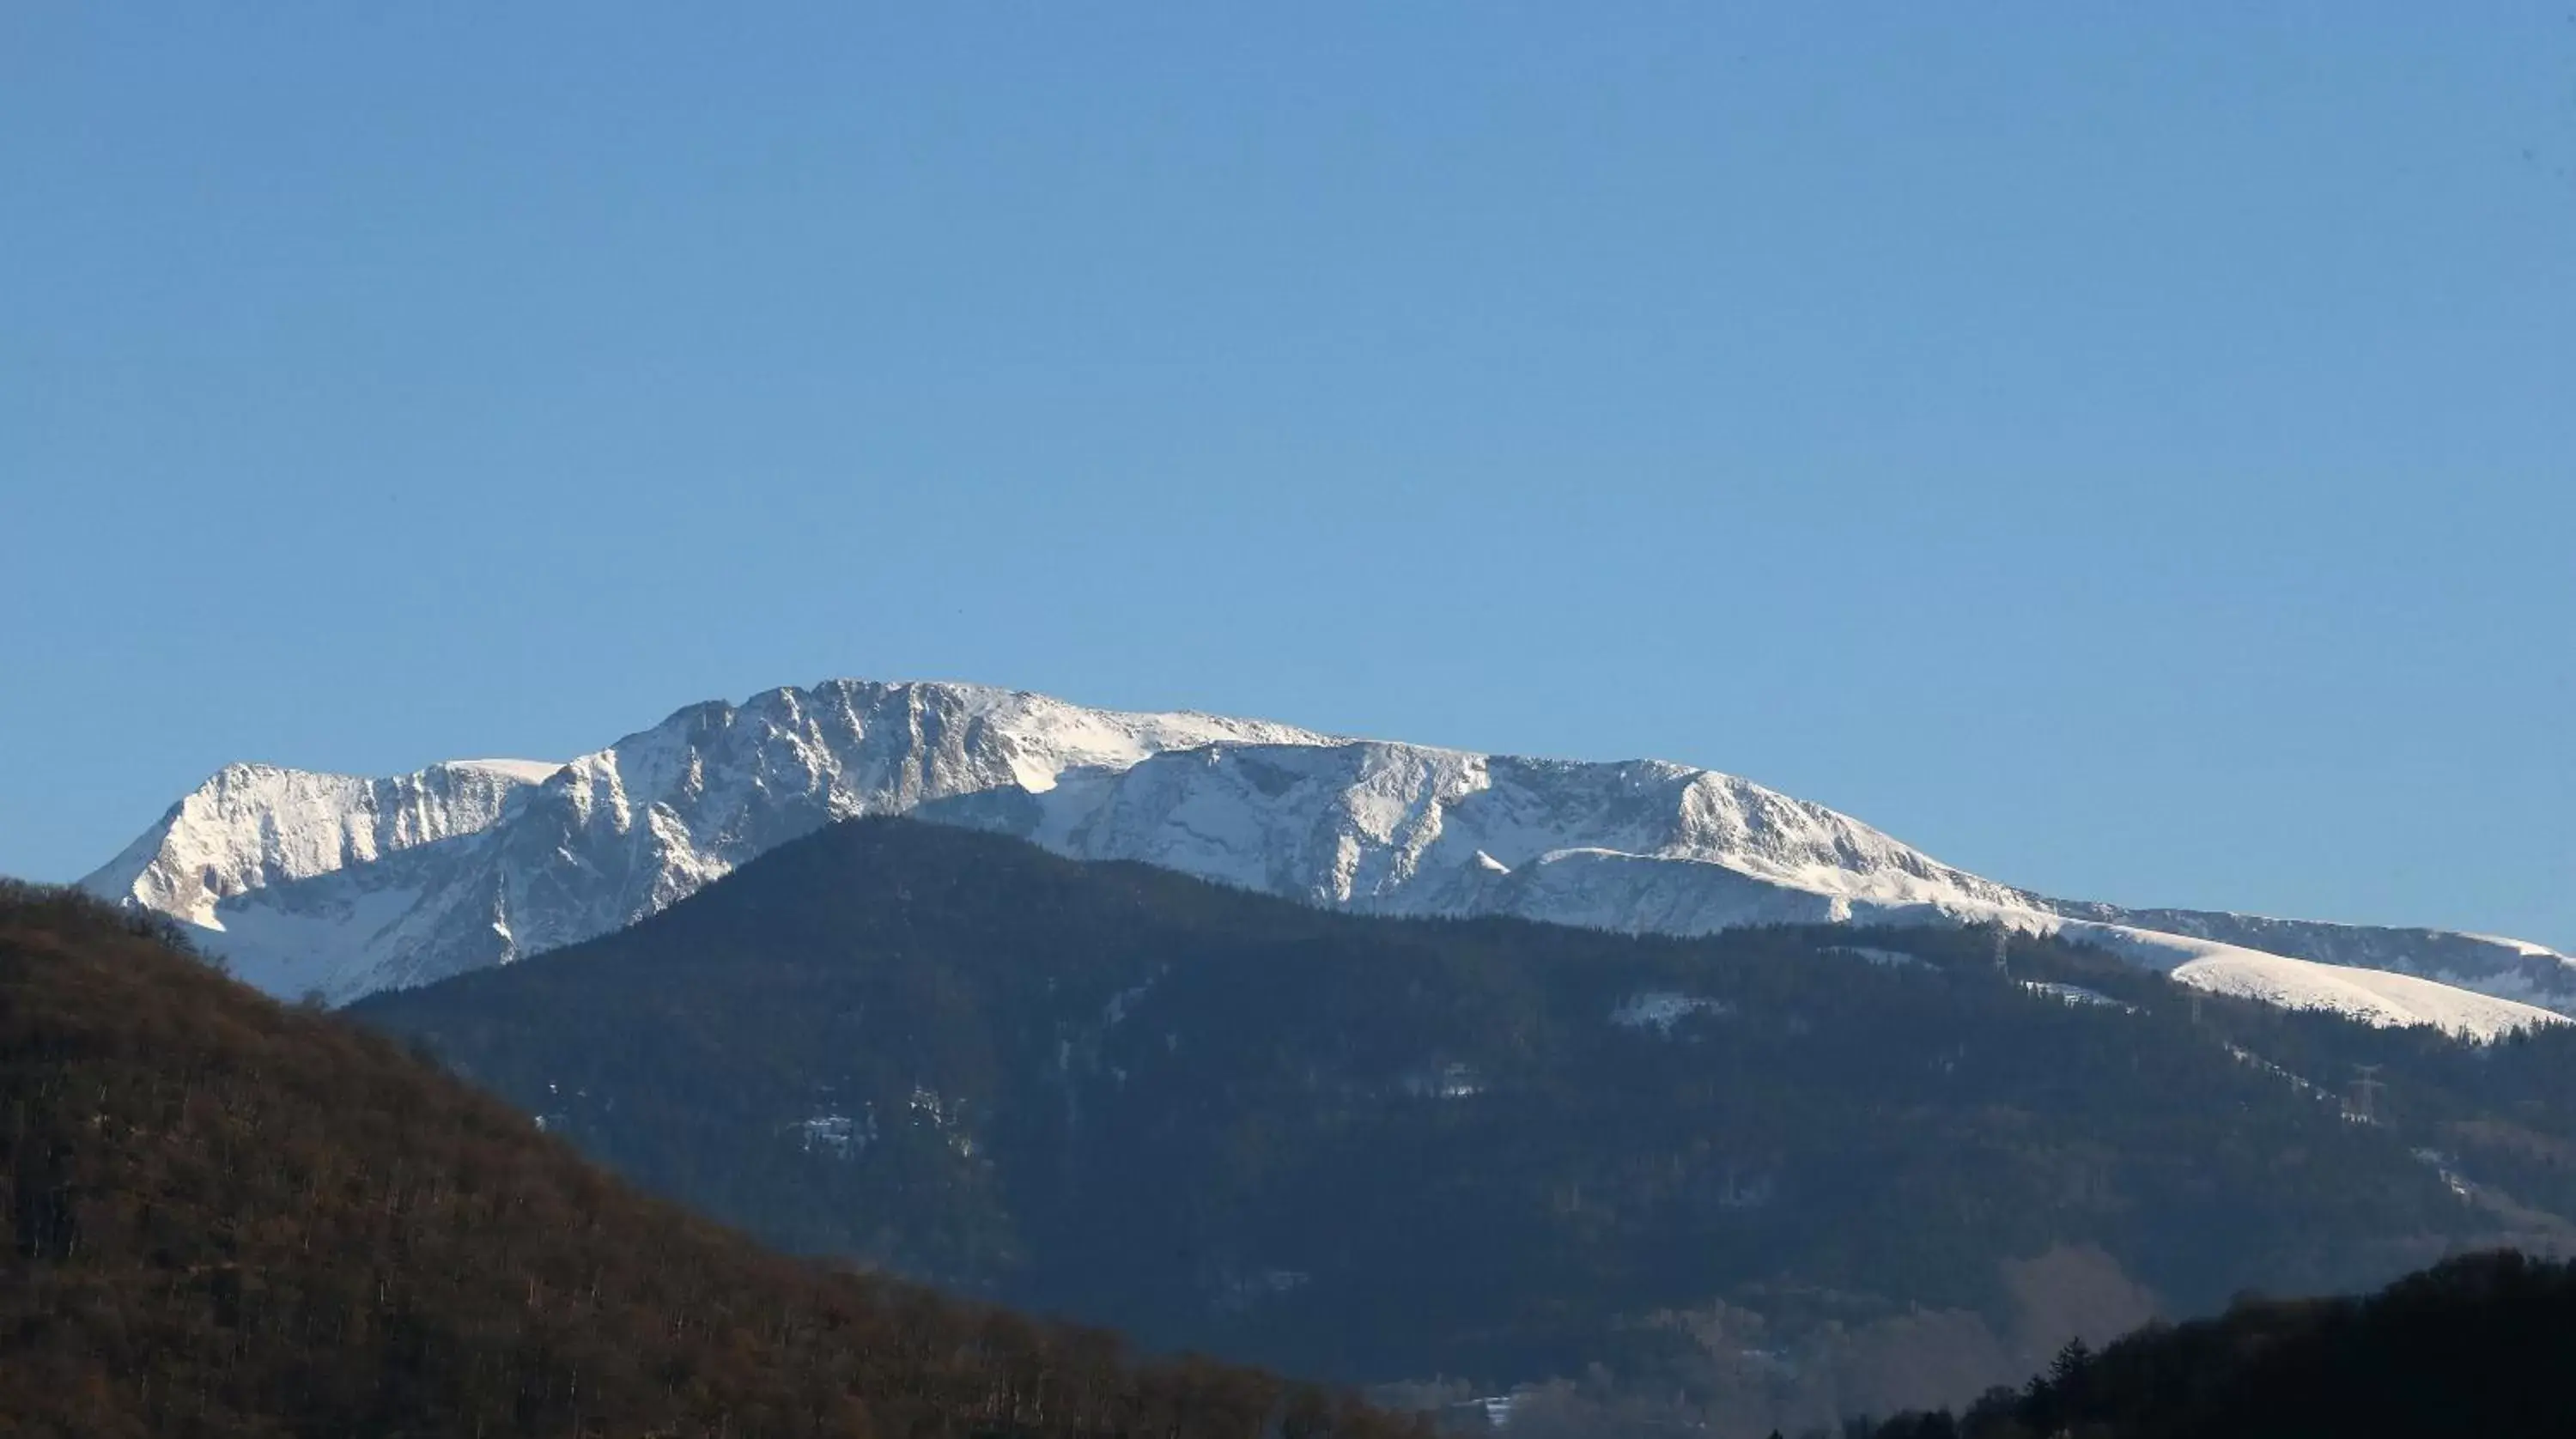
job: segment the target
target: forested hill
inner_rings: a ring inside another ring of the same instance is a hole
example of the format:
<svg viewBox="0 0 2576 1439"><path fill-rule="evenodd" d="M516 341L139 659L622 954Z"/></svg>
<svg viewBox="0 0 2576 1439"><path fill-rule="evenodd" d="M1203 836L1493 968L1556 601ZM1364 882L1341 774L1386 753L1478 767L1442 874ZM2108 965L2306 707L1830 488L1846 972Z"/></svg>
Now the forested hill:
<svg viewBox="0 0 2576 1439"><path fill-rule="evenodd" d="M2561 1439L2576 1429L2576 1267L2503 1252L2455 1259L2363 1298L2240 1302L2219 1318L2141 1330L2097 1354L2072 1345L2022 1390L1997 1392L1961 1416L1940 1413L1903 1415L1875 1427L1875 1439L2028 1439L2059 1434L2098 1439L2406 1439L2435 1435L2477 1436L2481 1439Z"/></svg>
<svg viewBox="0 0 2576 1439"><path fill-rule="evenodd" d="M2467 1245L2561 1243L2576 1230L2576 1038L2552 1032L2487 1048L2187 994L2100 954L1962 931L1752 930L1688 941L1507 921L1413 921L1340 916L1135 865L1078 865L1002 837L869 819L788 843L649 921L581 946L355 1006L359 1019L417 1039L619 1171L789 1248L844 1256L1290 1372L1455 1396L1559 1377L1557 1409L1706 1425L1721 1435L1973 1394L2028 1372L2075 1333L2101 1343L2154 1314L2208 1312L2242 1289L2308 1294L2367 1288Z"/></svg>
<svg viewBox="0 0 2576 1439"><path fill-rule="evenodd" d="M142 1435L379 1436L1107 1436L1395 1435L1402 1425L1252 1372L1199 1362L1131 1364L1108 1333L1041 1323L883 1279L822 1272L625 1187L503 1105L342 1019L279 1007L170 947L154 926L65 893L0 886L0 1227L11 1247L0 1288L0 1431L17 1439L111 1439Z"/></svg>

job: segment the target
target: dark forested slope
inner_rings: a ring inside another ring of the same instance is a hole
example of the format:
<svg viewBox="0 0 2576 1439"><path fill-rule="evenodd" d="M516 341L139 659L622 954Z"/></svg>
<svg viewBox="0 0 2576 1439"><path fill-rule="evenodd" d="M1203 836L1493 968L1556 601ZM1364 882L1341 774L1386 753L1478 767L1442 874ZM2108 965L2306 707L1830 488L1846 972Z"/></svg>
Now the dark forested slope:
<svg viewBox="0 0 2576 1439"><path fill-rule="evenodd" d="M1903 1416L1877 1427L1877 1439L2026 1439L2060 1434L2100 1439L2372 1439L2382 1436L2475 1435L2483 1439L2558 1439L2576 1430L2576 1268L2509 1252L2459 1257L2366 1297L2292 1301L2244 1300L2218 1318L2144 1329L2095 1354L2072 1345L2021 1391L1996 1393L1957 1419L1945 1413Z"/></svg>
<svg viewBox="0 0 2576 1439"><path fill-rule="evenodd" d="M1133 865L1075 865L1006 839L895 821L854 821L783 847L643 925L572 949L357 1006L362 1020L416 1038L617 1169L793 1249L844 1255L1125 1328L1139 1336L1352 1381L1463 1374L1480 1386L1579 1372L1726 1430L1950 1394L2023 1373L2073 1332L2108 1339L2154 1312L2206 1312L2240 1289L2320 1293L2372 1285L2468 1243L2556 1243L2576 1205L2565 1150L2576 1045L2552 1035L2487 1050L2188 996L2103 956L2048 943L1958 931L1751 931L1698 940L1642 939L1506 921L1410 922L1334 915ZM2375 1122L2356 1122L2343 1099L2354 1062L2382 1064Z"/></svg>
<svg viewBox="0 0 2576 1439"><path fill-rule="evenodd" d="M628 1189L534 1129L527 1117L338 1018L280 1008L173 949L154 927L61 892L0 887L0 1288L0 1434L87 1439L132 1435L425 1436L584 1435L1207 1435L1241 1439L1288 1430L1397 1433L1393 1423L1249 1372L1194 1362L1134 1367L1106 1333L1043 1325L891 1281L821 1272Z"/></svg>

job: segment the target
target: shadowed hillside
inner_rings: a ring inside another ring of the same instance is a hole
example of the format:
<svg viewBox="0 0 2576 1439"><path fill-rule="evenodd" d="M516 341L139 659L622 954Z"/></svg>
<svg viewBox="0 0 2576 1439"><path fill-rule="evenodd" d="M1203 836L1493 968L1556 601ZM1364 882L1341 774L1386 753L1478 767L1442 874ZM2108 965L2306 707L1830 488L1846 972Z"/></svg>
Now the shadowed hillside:
<svg viewBox="0 0 2576 1439"><path fill-rule="evenodd" d="M173 948L157 927L60 892L7 884L0 895L0 1224L10 1246L0 1294L0 1431L20 1439L161 1435L388 1436L1209 1436L1398 1434L1397 1423L1247 1370L1196 1362L1131 1364L1108 1333L1046 1324L882 1279L822 1272L629 1189L534 1130L525 1115L440 1074L381 1035L262 999Z"/></svg>
<svg viewBox="0 0 2576 1439"><path fill-rule="evenodd" d="M2576 1036L2552 1032L2488 1049L2188 994L2101 954L2044 942L1963 931L1764 930L1677 941L1507 921L1409 921L1341 916L1136 865L1071 863L1010 839L873 819L795 840L651 920L601 940L354 1007L355 1016L420 1041L615 1169L791 1249L838 1255L1285 1371L1453 1398L1558 1376L1609 1411L1649 1397L1653 1421L1739 1433L1974 1394L2039 1366L2071 1335L2105 1343L2152 1315L2212 1311L2236 1291L2332 1292L2374 1285L2468 1245L2557 1242L2576 1208L2576 1175L2553 1160L2572 1131ZM2370 1123L2346 1104L2354 1063L2381 1066Z"/></svg>
<svg viewBox="0 0 2576 1439"><path fill-rule="evenodd" d="M2489 1439L2576 1435L2576 1268L2507 1252L2457 1258L2365 1297L2294 1301L2246 1299L2215 1319L2143 1329L2097 1354L2071 1345L2021 1391L1998 1391L1958 1418L1946 1413L1903 1415L1877 1427L1874 1439L2029 1439L2058 1434L2094 1439L2373 1439L2377 1436L2474 1435Z"/></svg>

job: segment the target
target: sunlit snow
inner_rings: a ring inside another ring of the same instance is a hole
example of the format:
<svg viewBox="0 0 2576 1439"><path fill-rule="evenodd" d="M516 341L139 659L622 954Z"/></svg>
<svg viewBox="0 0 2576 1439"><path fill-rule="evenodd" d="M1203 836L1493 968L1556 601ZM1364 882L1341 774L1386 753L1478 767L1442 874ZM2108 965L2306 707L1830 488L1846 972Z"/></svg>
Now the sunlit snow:
<svg viewBox="0 0 2576 1439"><path fill-rule="evenodd" d="M2559 1019L2545 1005L2576 1010L2576 961L2519 940L2055 901L1950 867L1852 818L1730 775L1659 761L1578 763L1337 738L1273 723L1188 713L1124 714L981 685L838 682L686 707L658 725L567 763L470 759L381 780L236 764L194 791L84 885L201 926L248 980L279 994L318 990L333 1002L510 960L614 930L678 901L773 846L849 816L902 813L1018 835L1075 858L1138 860L1213 880L1363 913L1415 916L1507 915L1628 932L1694 935L1758 924L1995 925L2098 945L2189 985L2388 1024L2423 1022L2478 1036Z"/></svg>

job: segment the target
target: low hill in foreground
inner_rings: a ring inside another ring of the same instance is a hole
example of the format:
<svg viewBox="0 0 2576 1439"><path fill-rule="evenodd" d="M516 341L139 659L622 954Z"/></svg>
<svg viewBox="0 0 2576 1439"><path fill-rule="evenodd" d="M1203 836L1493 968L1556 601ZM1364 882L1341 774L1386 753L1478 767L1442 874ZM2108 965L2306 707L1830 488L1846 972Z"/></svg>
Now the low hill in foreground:
<svg viewBox="0 0 2576 1439"><path fill-rule="evenodd" d="M2143 1329L2095 1355L2073 1346L2021 1392L1999 1391L1958 1419L1946 1413L1904 1416L1877 1427L1874 1439L2021 1439L2062 1434L2098 1439L2370 1439L2382 1436L2470 1435L2499 1439L2576 1435L2576 1267L2507 1252L2455 1259L2363 1298L2292 1301L2244 1300L2216 1319Z"/></svg>
<svg viewBox="0 0 2576 1439"><path fill-rule="evenodd" d="M0 1235L0 1431L20 1439L112 1439L126 1435L425 1436L592 1435L969 1436L1397 1434L1397 1422L1250 1371L1191 1361L1136 1364L1107 1333L1039 1323L885 1279L822 1272L629 1189L533 1129L527 1116L438 1073L387 1038L261 998L166 944L154 926L58 891L0 884Z"/></svg>
<svg viewBox="0 0 2576 1439"><path fill-rule="evenodd" d="M1430 921L1340 915L1131 863L1073 863L1016 840L899 820L859 820L785 844L647 921L592 942L355 1005L353 1016L418 1041L627 1177L794 1251L845 1256L1014 1304L1110 1325L1138 1341L1449 1402L1562 1379L1605 1408L1728 1437L1968 1398L2039 1368L2072 1334L2103 1344L2155 1314L2209 1313L2236 1294L2360 1291L2464 1249L2563 1242L2576 1199L2576 1034L2558 1029L2487 1047L2192 994L2103 954L2037 940L1955 930L1761 929L1683 941L1502 920Z"/></svg>

